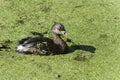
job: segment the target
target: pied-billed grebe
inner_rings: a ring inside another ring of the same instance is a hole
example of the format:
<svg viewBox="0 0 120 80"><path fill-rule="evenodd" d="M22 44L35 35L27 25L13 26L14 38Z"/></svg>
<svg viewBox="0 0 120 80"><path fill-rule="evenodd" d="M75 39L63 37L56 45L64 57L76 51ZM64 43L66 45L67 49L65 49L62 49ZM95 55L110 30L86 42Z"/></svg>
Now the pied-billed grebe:
<svg viewBox="0 0 120 80"><path fill-rule="evenodd" d="M35 37L28 37L21 40L20 40L18 45L17 46L16 51L20 53L33 54L52 54L50 53L57 54L62 54L67 53L68 49L68 47L66 43L61 37L62 34L66 34L66 29L65 31L64 25L63 25L60 23L56 23L52 26L51 30L52 36L52 38L48 38L43 36Z"/></svg>

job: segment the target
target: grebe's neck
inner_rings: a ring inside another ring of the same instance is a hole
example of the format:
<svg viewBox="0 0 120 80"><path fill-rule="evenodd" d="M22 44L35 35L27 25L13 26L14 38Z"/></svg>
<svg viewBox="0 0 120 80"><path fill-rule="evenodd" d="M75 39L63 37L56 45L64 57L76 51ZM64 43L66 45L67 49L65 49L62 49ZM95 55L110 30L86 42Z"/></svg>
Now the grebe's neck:
<svg viewBox="0 0 120 80"><path fill-rule="evenodd" d="M52 33L53 42L56 44L60 44L61 40L62 42L63 40L60 35L56 34L57 33Z"/></svg>
<svg viewBox="0 0 120 80"><path fill-rule="evenodd" d="M61 37L60 35L53 33L52 36L53 36L53 40L54 44L58 46L61 53L65 53L67 51L68 47L66 43Z"/></svg>

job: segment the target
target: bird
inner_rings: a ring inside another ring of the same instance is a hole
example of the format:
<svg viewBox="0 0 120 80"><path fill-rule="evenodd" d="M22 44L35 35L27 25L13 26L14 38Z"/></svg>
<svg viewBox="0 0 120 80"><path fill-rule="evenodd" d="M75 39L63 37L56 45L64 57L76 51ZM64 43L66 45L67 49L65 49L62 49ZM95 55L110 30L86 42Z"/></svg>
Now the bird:
<svg viewBox="0 0 120 80"><path fill-rule="evenodd" d="M54 23L51 28L50 31L52 35L52 37L50 38L42 36L28 37L21 39L18 43L16 47L16 51L19 53L26 54L37 54L42 55L57 54L64 54L68 52L68 46L66 42L62 39L61 35L65 35L66 34L66 30L63 24L59 23Z"/></svg>

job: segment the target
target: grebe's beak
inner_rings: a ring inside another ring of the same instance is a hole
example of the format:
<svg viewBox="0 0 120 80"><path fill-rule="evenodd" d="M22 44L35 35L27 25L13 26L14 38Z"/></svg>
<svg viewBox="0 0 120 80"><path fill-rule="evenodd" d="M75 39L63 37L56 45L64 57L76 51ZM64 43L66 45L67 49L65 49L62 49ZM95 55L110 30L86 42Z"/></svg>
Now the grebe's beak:
<svg viewBox="0 0 120 80"><path fill-rule="evenodd" d="M61 35L62 34L66 35L66 31L61 31Z"/></svg>
<svg viewBox="0 0 120 80"><path fill-rule="evenodd" d="M66 38L67 36L67 32L65 31L61 33L65 35Z"/></svg>

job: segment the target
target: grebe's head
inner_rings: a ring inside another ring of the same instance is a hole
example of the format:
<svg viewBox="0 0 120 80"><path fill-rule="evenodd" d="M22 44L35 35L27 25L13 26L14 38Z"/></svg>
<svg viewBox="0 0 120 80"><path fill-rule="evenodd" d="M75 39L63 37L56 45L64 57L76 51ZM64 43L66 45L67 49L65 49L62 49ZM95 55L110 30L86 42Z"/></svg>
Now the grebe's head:
<svg viewBox="0 0 120 80"><path fill-rule="evenodd" d="M53 33L60 34L66 34L66 31L63 24L59 23L55 23L52 27L51 29Z"/></svg>

